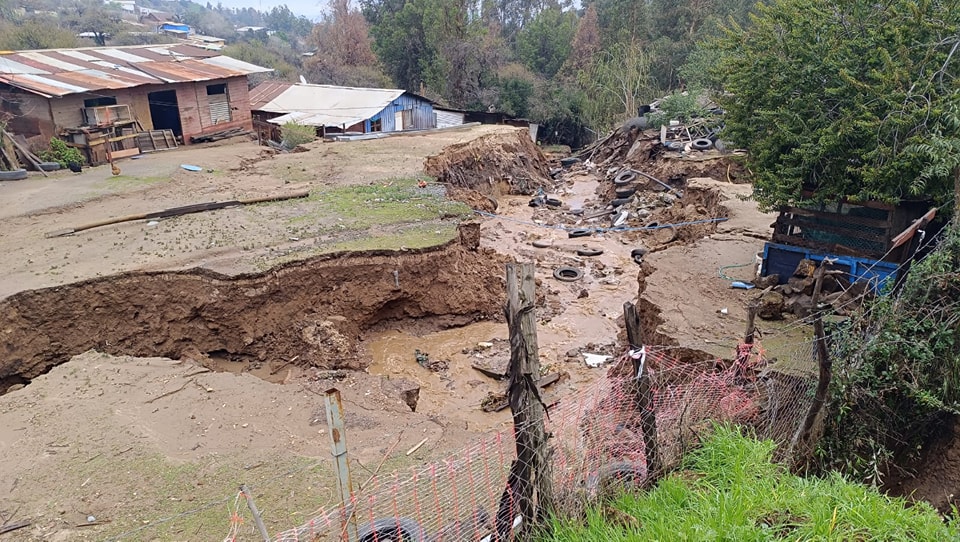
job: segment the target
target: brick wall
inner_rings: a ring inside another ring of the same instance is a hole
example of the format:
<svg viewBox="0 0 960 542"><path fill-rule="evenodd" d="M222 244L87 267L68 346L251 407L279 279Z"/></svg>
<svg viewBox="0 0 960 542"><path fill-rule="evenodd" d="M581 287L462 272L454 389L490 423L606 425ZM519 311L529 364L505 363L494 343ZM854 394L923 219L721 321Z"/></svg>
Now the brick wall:
<svg viewBox="0 0 960 542"><path fill-rule="evenodd" d="M39 97L42 107L33 108L43 114L37 122L47 121L47 126L52 135L54 125L58 128L80 126L83 122L82 111L85 99L101 96L115 96L118 104L130 105L133 113L146 131L154 128L149 106L148 93L175 89L185 144L190 144L189 137L237 127L252 130L252 125L246 77L234 77L229 79L161 85L147 85L127 89L107 90L91 93L70 95L59 98L50 98L48 107L45 100ZM231 110L231 122L212 124L207 93L207 85L227 84L227 95Z"/></svg>

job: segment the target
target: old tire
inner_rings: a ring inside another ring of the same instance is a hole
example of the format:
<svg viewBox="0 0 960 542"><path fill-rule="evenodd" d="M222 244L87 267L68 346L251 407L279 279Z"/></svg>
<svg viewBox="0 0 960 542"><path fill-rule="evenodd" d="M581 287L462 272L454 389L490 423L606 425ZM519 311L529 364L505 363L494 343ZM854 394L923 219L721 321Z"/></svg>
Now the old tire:
<svg viewBox="0 0 960 542"><path fill-rule="evenodd" d="M629 170L620 172L614 179L614 184L618 186L622 186L627 185L635 181L637 177L637 175L634 171Z"/></svg>
<svg viewBox="0 0 960 542"><path fill-rule="evenodd" d="M588 257L592 257L601 255L604 251L602 249L592 248L582 248L575 251L578 256Z"/></svg>
<svg viewBox="0 0 960 542"><path fill-rule="evenodd" d="M562 266L554 269L553 275L555 279L565 282L573 282L582 278L583 272L578 268L567 266Z"/></svg>
<svg viewBox="0 0 960 542"><path fill-rule="evenodd" d="M572 229L574 230L569 230L568 235L569 238L573 238L590 236L593 232L589 229Z"/></svg>
<svg viewBox="0 0 960 542"><path fill-rule="evenodd" d="M613 206L614 207L619 207L624 205L630 202L632 198L628 197L623 197L625 198L617 198L613 200L610 201L609 205Z"/></svg>
<svg viewBox="0 0 960 542"><path fill-rule="evenodd" d="M39 162L38 166L40 170L48 172L56 171L62 168L58 162Z"/></svg>
<svg viewBox="0 0 960 542"><path fill-rule="evenodd" d="M407 518L400 517L398 518L381 518L361 526L358 530L358 542L426 542L428 538L423 528L414 520Z"/></svg>
<svg viewBox="0 0 960 542"><path fill-rule="evenodd" d="M536 248L549 248L554 244L550 241L540 240L536 240L531 242L531 245Z"/></svg>
<svg viewBox="0 0 960 542"><path fill-rule="evenodd" d="M637 191L637 187L629 187L627 188L619 188L615 190L615 194L616 198L628 198L634 195Z"/></svg>
<svg viewBox="0 0 960 542"><path fill-rule="evenodd" d="M691 148L695 150L702 151L710 150L714 146L712 140L705 138L699 138L694 140L691 144Z"/></svg>
<svg viewBox="0 0 960 542"><path fill-rule="evenodd" d="M664 226L664 227L654 230L653 233L654 240L659 244L664 245L673 242L677 237L677 230L672 226Z"/></svg>
<svg viewBox="0 0 960 542"><path fill-rule="evenodd" d="M9 181L27 179L27 171L24 169L15 169L17 170L5 171L0 171L0 181Z"/></svg>
<svg viewBox="0 0 960 542"><path fill-rule="evenodd" d="M545 200L545 204L548 206L555 207L559 207L563 205L563 203L561 200L554 198L547 197Z"/></svg>
<svg viewBox="0 0 960 542"><path fill-rule="evenodd" d="M564 158L560 160L561 166L565 167L569 167L577 163L581 162L580 158L572 157L567 157L569 158Z"/></svg>
<svg viewBox="0 0 960 542"><path fill-rule="evenodd" d="M638 257L642 257L646 255L649 251L645 248L636 248L631 251L631 257L635 258Z"/></svg>

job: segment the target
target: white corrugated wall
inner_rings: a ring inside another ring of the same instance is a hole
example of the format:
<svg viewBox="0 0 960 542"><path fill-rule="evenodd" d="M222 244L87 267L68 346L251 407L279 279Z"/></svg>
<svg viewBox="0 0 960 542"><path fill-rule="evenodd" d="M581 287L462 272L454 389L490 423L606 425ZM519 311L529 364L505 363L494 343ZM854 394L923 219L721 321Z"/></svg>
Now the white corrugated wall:
<svg viewBox="0 0 960 542"><path fill-rule="evenodd" d="M464 124L464 114L459 112L444 110L435 108L434 111L436 114L436 124L437 128L441 128L461 125Z"/></svg>

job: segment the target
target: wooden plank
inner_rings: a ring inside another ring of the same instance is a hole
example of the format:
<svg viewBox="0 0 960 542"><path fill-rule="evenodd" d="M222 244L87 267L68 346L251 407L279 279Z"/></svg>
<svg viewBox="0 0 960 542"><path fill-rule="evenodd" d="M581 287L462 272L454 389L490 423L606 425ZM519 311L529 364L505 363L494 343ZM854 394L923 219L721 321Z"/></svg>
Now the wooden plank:
<svg viewBox="0 0 960 542"><path fill-rule="evenodd" d="M111 155L113 159L117 159L124 158L140 154L140 148L132 148L131 149L127 149L115 151L112 152Z"/></svg>
<svg viewBox="0 0 960 542"><path fill-rule="evenodd" d="M132 134L128 135L123 135L110 138L107 139L108 142L115 142L124 141L129 139L136 138L138 134Z"/></svg>
<svg viewBox="0 0 960 542"><path fill-rule="evenodd" d="M649 368L645 366L645 355L641 353L639 357L631 357L633 364L633 396L634 404L640 419L640 425L644 442L648 477L645 483L646 485L660 476L662 467L657 436L656 412L654 408L653 393L649 375ZM643 340L641 322L638 310L632 302L626 302L623 306L626 331L630 352L643 351Z"/></svg>
<svg viewBox="0 0 960 542"><path fill-rule="evenodd" d="M893 238L891 249L901 246L903 244L914 236L917 230L923 227L935 218L938 208L932 208L931 210L916 220L902 232Z"/></svg>
<svg viewBox="0 0 960 542"><path fill-rule="evenodd" d="M16 149L20 151L23 156L28 162L34 166L34 168L42 173L44 177L49 177L48 173L39 167L39 159L31 153L27 147L16 140L16 138L11 137L9 133L4 132L4 138L5 140L9 139Z"/></svg>

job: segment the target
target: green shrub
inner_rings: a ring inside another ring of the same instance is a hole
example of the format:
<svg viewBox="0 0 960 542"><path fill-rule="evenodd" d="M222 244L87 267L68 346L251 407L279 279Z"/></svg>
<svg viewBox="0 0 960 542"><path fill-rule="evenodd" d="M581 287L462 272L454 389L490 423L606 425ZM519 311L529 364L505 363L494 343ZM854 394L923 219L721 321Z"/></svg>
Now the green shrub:
<svg viewBox="0 0 960 542"><path fill-rule="evenodd" d="M288 122L283 125L281 130L282 140L282 144L285 148L292 149L298 146L314 141L316 138L316 131L315 127L311 126L302 125L295 122Z"/></svg>
<svg viewBox="0 0 960 542"><path fill-rule="evenodd" d="M959 534L954 527L945 525L931 505L921 502L908 506L905 499L886 497L873 488L852 482L835 473L823 478L795 476L770 460L775 446L772 441L760 441L745 435L736 427L716 426L701 448L685 457L684 469L665 478L653 489L644 493L624 493L607 505L588 510L586 521L557 518L542 542L671 540L677 541L726 540L747 541L870 540L881 541L956 540Z"/></svg>
<svg viewBox="0 0 960 542"><path fill-rule="evenodd" d="M960 227L955 225L944 233L938 248L921 261L914 263L900 291L866 302L835 339L833 348L834 370L824 436L820 443L818 457L823 468L841 470L853 476L879 484L892 463L901 465L916 456L931 438L942 432L945 418L960 413L960 295Z"/></svg>
<svg viewBox="0 0 960 542"><path fill-rule="evenodd" d="M68 146L64 141L56 137L50 139L50 149L40 153L40 158L44 161L55 162L59 163L62 168L67 168L70 163L84 164L85 160L83 154L76 148Z"/></svg>

